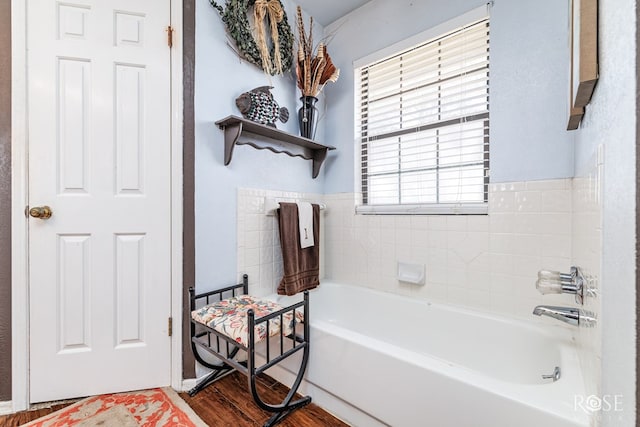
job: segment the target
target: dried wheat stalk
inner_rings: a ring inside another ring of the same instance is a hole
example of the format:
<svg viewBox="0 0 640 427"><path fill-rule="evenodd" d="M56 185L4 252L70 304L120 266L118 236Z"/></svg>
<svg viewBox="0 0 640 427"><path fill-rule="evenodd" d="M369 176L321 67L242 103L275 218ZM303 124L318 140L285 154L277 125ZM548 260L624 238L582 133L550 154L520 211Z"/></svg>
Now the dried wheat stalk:
<svg viewBox="0 0 640 427"><path fill-rule="evenodd" d="M303 96L317 96L328 82L336 82L339 77L339 70L333 63L327 51L326 44L321 41L318 45L314 55L313 36L313 18L311 17L309 21L309 34L306 33L302 14L301 6L297 6L298 51L296 65L297 85L301 91Z"/></svg>

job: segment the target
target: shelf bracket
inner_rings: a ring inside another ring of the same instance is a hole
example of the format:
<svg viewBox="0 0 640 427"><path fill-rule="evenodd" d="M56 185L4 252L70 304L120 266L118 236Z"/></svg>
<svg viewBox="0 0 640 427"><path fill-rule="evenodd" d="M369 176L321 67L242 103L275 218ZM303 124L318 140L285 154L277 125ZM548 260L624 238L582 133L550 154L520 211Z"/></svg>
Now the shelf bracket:
<svg viewBox="0 0 640 427"><path fill-rule="evenodd" d="M237 123L226 125L224 128L225 152L225 157L224 162L225 166L229 165L231 161L233 153L234 148L242 132L243 128L243 122L237 122Z"/></svg>
<svg viewBox="0 0 640 427"><path fill-rule="evenodd" d="M312 177L315 179L319 175L320 169L323 163L327 156L328 152L328 148L321 149L313 151Z"/></svg>

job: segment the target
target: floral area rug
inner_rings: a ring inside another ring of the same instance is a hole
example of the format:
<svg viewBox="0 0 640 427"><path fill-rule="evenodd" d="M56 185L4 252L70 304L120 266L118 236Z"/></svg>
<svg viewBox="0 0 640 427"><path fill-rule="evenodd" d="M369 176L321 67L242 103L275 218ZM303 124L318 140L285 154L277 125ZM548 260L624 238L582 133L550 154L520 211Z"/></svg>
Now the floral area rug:
<svg viewBox="0 0 640 427"><path fill-rule="evenodd" d="M184 401L170 388L163 388L134 392L113 394L96 396L87 398L53 413L40 418L25 425L29 427L65 427L70 426L87 427L91 426L112 427L169 427L203 427L207 426Z"/></svg>

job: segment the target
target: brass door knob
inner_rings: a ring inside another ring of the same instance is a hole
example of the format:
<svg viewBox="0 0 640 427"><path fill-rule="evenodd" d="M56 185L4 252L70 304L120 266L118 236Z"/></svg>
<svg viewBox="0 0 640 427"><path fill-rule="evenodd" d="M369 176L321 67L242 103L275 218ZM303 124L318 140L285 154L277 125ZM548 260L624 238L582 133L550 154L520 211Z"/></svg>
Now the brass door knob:
<svg viewBox="0 0 640 427"><path fill-rule="evenodd" d="M52 211L49 206L42 206L40 207L34 207L29 210L29 215L32 217L41 219L45 220L50 218L52 215Z"/></svg>

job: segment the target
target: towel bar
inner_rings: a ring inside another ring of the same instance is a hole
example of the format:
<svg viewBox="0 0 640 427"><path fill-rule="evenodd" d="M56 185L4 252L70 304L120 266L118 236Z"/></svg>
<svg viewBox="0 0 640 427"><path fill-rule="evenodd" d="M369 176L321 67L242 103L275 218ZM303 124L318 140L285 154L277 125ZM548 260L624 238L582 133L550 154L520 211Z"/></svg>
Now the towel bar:
<svg viewBox="0 0 640 427"><path fill-rule="evenodd" d="M270 198L265 198L264 203L264 209L265 215L270 216L275 216L276 212L279 207L279 202L285 202L285 201L293 203L296 201L290 200L282 200ZM316 203L320 206L320 210L326 210L326 205L323 203Z"/></svg>

